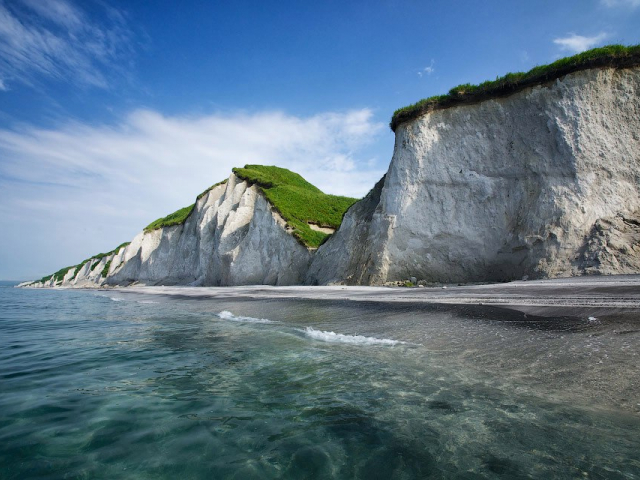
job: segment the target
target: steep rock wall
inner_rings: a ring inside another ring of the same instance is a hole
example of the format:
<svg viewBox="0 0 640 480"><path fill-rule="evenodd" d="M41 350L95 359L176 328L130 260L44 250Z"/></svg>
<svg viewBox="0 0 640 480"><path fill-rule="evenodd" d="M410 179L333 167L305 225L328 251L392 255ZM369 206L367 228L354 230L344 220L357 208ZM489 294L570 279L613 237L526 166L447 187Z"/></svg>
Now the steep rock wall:
<svg viewBox="0 0 640 480"><path fill-rule="evenodd" d="M107 285L126 285L131 283L175 285L246 285L253 284L286 285L303 283L312 253L294 239L287 231L285 222L272 208L256 186L251 185L232 174L227 183L213 189L197 202L193 211L184 224L141 233L114 258L106 281Z"/></svg>
<svg viewBox="0 0 640 480"><path fill-rule="evenodd" d="M33 287L94 287L103 285L124 286L134 283L150 285L248 285L253 284L288 285L303 284L312 253L291 235L285 222L274 210L257 187L232 175L226 183L217 186L198 199L192 212L183 224L141 232L125 247L100 259L91 259L80 267L70 269L61 281L53 278L45 282L37 282L27 285ZM102 275L106 266L107 276Z"/></svg>
<svg viewBox="0 0 640 480"><path fill-rule="evenodd" d="M585 273L629 273L616 268L617 260L598 261L617 254L615 249L603 250L606 237L593 234L598 220L609 218L631 218L640 205L640 69L592 69L568 75L554 82L481 103L431 112L397 128L393 159L381 188L348 210L340 230L321 247L310 268L307 283L379 284L414 277L430 281L444 282L509 280L523 277L538 278L575 275ZM628 266L638 264L628 258L622 262Z"/></svg>

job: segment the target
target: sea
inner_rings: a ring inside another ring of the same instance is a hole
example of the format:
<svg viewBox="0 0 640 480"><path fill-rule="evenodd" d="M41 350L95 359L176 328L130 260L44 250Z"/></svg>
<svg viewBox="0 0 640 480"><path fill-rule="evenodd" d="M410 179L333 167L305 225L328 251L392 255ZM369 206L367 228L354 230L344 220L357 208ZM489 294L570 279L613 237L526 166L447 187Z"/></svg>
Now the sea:
<svg viewBox="0 0 640 480"><path fill-rule="evenodd" d="M16 289L10 281L0 284L0 479L468 479L521 478L640 479L640 323L637 315L540 317L488 306L283 299L197 298L106 290Z"/></svg>

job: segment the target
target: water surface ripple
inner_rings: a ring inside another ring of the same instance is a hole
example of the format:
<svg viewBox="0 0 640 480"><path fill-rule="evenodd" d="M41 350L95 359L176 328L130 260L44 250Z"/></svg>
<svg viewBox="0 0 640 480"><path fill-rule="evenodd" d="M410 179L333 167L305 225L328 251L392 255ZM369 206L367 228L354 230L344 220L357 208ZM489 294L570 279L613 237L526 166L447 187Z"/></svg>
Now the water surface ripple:
<svg viewBox="0 0 640 480"><path fill-rule="evenodd" d="M133 479L268 479L563 478L640 479L639 325L635 317L594 319L575 317L544 319L492 308L281 300L192 299L90 291L19 290L0 285L0 479L50 478Z"/></svg>

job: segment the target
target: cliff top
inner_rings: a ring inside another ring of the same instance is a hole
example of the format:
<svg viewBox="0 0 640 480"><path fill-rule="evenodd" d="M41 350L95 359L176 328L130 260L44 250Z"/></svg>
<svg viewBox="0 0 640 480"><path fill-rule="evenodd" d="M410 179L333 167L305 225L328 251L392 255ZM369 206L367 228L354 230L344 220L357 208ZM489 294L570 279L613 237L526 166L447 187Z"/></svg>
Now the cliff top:
<svg viewBox="0 0 640 480"><path fill-rule="evenodd" d="M344 213L357 199L346 197L325 194L298 174L286 169L274 166L246 165L242 168L234 168L233 173L239 178L259 187L269 202L291 227L293 236L305 246L311 248L316 248L328 238L329 234L313 229L310 224L321 227L336 229L340 226ZM145 227L145 233L161 228L183 224L195 208L195 203L156 220ZM227 182L225 180L214 185L199 195L197 199L201 198L212 189Z"/></svg>
<svg viewBox="0 0 640 480"><path fill-rule="evenodd" d="M180 209L164 217L158 219L152 222L144 228L144 232L148 232L165 227L183 224L189 216L195 207L195 203ZM227 182L226 179L213 185L198 195L196 201L200 199L214 188Z"/></svg>
<svg viewBox="0 0 640 480"><path fill-rule="evenodd" d="M310 224L320 227L327 227L335 230L340 226L344 214L347 210L357 199L353 198L326 194L297 174L286 169L273 166L251 165L247 165L243 168L233 168L234 174L244 180L259 187L269 202L285 220L293 230L294 237L307 247L316 248L326 240L329 235L313 229Z"/></svg>
<svg viewBox="0 0 640 480"><path fill-rule="evenodd" d="M459 85L451 89L447 94L430 97L395 111L390 123L390 128L395 132L398 126L432 111L449 108L460 105L476 103L485 100L509 95L530 87L553 81L567 74L587 69L608 67L619 68L628 68L640 65L640 45L631 46L615 45L611 45L593 49L576 55L560 59L550 64L537 66L526 72L509 73L492 81L486 81L478 85L466 84Z"/></svg>

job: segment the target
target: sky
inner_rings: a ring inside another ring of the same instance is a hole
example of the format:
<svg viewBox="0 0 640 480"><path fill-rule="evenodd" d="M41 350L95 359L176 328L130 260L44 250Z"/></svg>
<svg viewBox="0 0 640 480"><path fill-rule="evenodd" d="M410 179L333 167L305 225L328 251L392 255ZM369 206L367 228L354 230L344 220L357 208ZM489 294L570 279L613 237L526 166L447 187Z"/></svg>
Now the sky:
<svg viewBox="0 0 640 480"><path fill-rule="evenodd" d="M276 165L294 170L327 193L362 197L387 170L393 151L394 137L387 124L396 109L464 83L478 83L513 71L523 71L593 47L614 43L640 44L640 0L537 0L525 2L509 0L365 0L306 2L159 0L0 0L0 280L35 279L132 239L147 223L192 203L199 192L229 176L231 168L248 164Z"/></svg>

